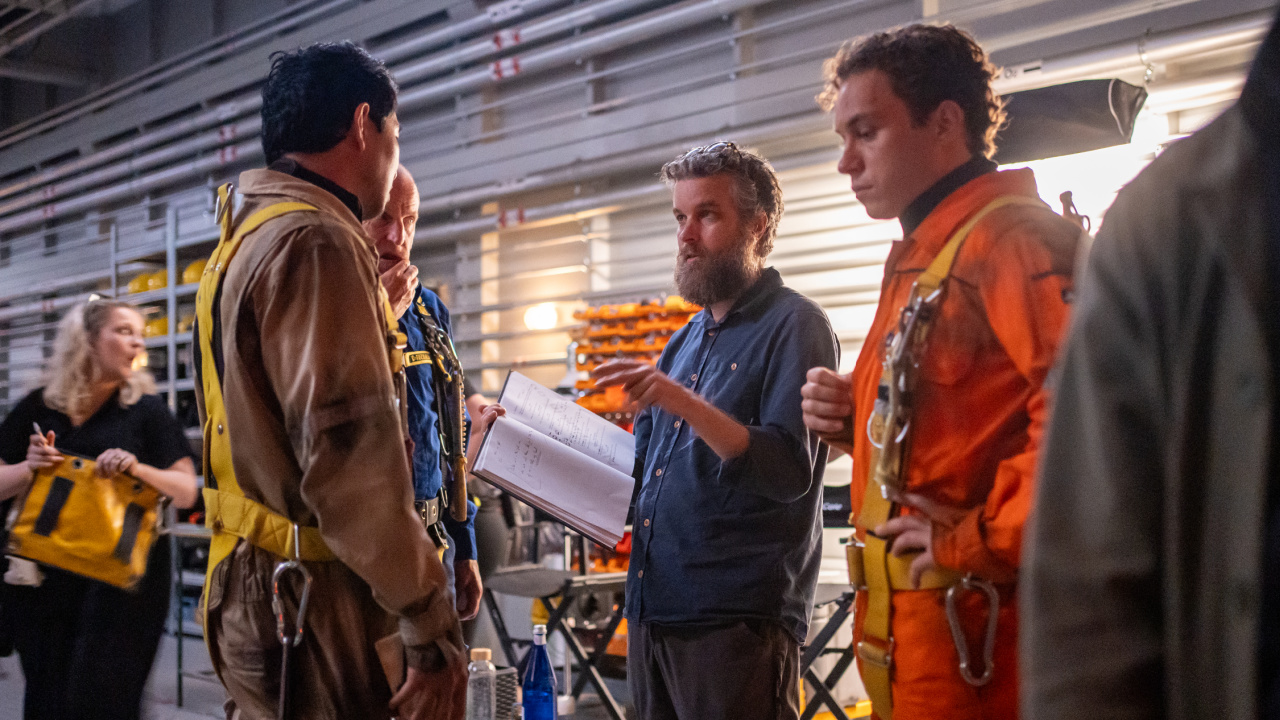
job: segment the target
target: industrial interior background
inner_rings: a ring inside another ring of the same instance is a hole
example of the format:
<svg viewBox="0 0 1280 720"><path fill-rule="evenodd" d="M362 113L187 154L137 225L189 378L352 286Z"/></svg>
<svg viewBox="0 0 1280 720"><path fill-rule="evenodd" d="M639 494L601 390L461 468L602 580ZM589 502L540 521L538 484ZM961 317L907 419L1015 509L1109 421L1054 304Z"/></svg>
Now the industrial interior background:
<svg viewBox="0 0 1280 720"><path fill-rule="evenodd" d="M151 364L179 416L194 427L188 326L196 287L182 270L210 252L217 235L212 216L214 187L261 163L259 93L271 52L329 40L352 39L388 63L400 85L401 159L416 177L423 197L414 259L426 284L441 288L452 309L460 358L491 394L513 366L552 387L566 382L572 312L589 304L638 300L671 293L675 245L668 194L655 177L660 165L690 146L725 139L759 150L780 171L787 208L772 261L789 284L825 306L841 341L843 370L852 367L875 308L884 258L900 227L868 218L835 168L837 139L816 103L823 61L848 37L913 21L951 21L972 31L1002 68L1001 93L1091 78L1120 78L1150 91L1129 145L1034 162L1047 202L1069 189L1096 229L1116 191L1169 142L1202 126L1234 99L1274 8L1273 0L400 0L0 0L0 414L36 384L61 312L92 292L125 294L136 275L165 271L167 280L128 297L149 307ZM847 471L832 469L832 482L848 482Z"/></svg>

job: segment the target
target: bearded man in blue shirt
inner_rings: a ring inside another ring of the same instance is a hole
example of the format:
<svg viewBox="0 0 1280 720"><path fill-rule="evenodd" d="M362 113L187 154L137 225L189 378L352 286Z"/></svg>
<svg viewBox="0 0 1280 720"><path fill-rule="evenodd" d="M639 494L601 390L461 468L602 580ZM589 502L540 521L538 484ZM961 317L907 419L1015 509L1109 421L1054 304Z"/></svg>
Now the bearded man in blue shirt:
<svg viewBox="0 0 1280 720"><path fill-rule="evenodd" d="M778 271L765 265L784 206L777 178L765 160L726 141L693 149L662 168L661 176L672 189L678 246L675 286L684 298L704 308L670 340L655 367L633 361L611 361L593 372L599 386L621 385L640 408L635 425L637 490L633 504L633 543L625 602L628 621L628 676L640 720L769 719L798 717L799 653L806 636L820 559L822 476L828 450L803 426L800 389L808 366L836 367L839 347L827 317L817 304L783 284Z"/></svg>

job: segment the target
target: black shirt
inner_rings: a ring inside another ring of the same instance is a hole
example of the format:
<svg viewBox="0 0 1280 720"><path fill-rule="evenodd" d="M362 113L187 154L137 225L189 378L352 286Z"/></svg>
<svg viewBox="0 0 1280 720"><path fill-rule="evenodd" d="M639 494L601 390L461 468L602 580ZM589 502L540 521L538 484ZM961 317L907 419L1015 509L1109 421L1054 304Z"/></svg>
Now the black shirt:
<svg viewBox="0 0 1280 720"><path fill-rule="evenodd" d="M18 403L0 425L0 460L8 464L16 464L25 460L35 422L43 431L56 433L55 447L64 452L95 458L108 449L119 448L134 454L140 462L162 470L167 469L182 458L192 456L190 445L179 422L172 414L162 398L157 395L145 395L138 402L127 408L120 406L117 394L109 398L97 412L78 427L74 427L68 416L44 404L42 387L30 393Z"/></svg>
<svg viewBox="0 0 1280 720"><path fill-rule="evenodd" d="M998 165L985 157L977 156L955 169L942 178L908 205L899 218L904 238L910 236L930 213L948 196L967 183L985 174L996 171Z"/></svg>
<svg viewBox="0 0 1280 720"><path fill-rule="evenodd" d="M300 165L292 159L282 158L269 165L267 169L286 174L311 183L331 193L345 206L352 212L358 221L363 221L362 210L359 200L357 196L331 180Z"/></svg>

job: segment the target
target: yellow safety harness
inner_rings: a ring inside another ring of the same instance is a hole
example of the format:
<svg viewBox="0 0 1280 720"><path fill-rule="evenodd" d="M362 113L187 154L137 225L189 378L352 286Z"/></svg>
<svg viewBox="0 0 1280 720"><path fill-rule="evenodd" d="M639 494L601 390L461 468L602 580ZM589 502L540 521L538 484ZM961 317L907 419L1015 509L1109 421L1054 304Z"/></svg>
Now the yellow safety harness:
<svg viewBox="0 0 1280 720"><path fill-rule="evenodd" d="M312 205L299 202L277 203L261 209L234 227L233 188L229 183L218 188L217 219L221 226L220 239L202 274L196 298L196 329L199 357L196 372L202 387L206 417L203 429L203 467L205 486L202 492L206 511L206 525L213 531L201 608L207 608L208 595L215 572L241 539L281 557L318 561L335 559L315 527L299 528L296 534L291 520L244 495L236 479L222 390L219 358L221 341L217 306L225 273L245 237L270 220L293 212L316 211Z"/></svg>
<svg viewBox="0 0 1280 720"><path fill-rule="evenodd" d="M203 390L206 419L203 430L203 467L206 486L203 490L206 512L206 525L213 531L202 607L206 607L212 578L217 567L231 554L240 538L273 554L297 563L331 561L337 559L315 527L300 527L287 517L245 496L237 481L232 460L232 443L226 417L220 374L220 326L217 315L223 279L244 238L269 221L290 213L318 211L314 206L300 202L281 202L258 210L237 225L233 223L233 187L228 183L219 188L217 218L221 226L221 237L203 272L196 298L197 336L199 356L196 371ZM399 333L393 311L379 285L386 323L393 373L402 369L403 334Z"/></svg>
<svg viewBox="0 0 1280 720"><path fill-rule="evenodd" d="M911 405L917 371L930 328L935 321L958 251L975 226L993 210L1013 204L1045 206L1040 200L1023 196L1004 196L991 201L957 230L914 284L906 305L902 308L897 329L885 341L884 369L876 402L866 429L872 446L871 461L857 526L867 531L865 543L851 537L846 549L852 587L867 594L867 611L863 623L863 639L857 644L861 674L875 713L883 720L891 720L893 711L891 685L894 645L891 629L891 597L896 590L947 590L946 607L953 638L960 656L960 673L969 684L982 685L990 680L998 597L989 582L954 571L937 569L924 573L917 587L910 583L910 566L919 553L899 556L888 553L889 542L868 532L898 514L900 508L889 497L902 487L911 430ZM955 610L955 596L961 591L983 591L990 603L983 676L972 676L966 643Z"/></svg>

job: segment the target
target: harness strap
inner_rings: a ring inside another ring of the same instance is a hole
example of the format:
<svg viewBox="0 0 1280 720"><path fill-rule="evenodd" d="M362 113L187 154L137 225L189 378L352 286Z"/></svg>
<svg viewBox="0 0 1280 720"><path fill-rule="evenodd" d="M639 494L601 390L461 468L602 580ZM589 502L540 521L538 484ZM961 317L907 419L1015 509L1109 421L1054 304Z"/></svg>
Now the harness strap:
<svg viewBox="0 0 1280 720"><path fill-rule="evenodd" d="M850 550L851 577L861 576L867 596L867 611L863 621L863 638L857 646L861 676L876 714L882 720L892 720L893 709L891 685L894 644L891 627L892 592L908 590L938 590L950 587L963 579L963 573L941 569L925 572L917 588L910 584L909 567L919 553L895 557L888 552L889 544L883 539L867 533L863 548ZM901 484L909 437L910 389L903 374L886 362L881 384L904 397L901 418L885 418L873 411L868 431L872 438L872 456L857 526L865 531L873 529L898 514L898 508L889 498L889 488ZM1046 207L1039 199L1023 196L1003 196L995 199L979 210L952 235L931 263L917 278L903 313L918 311L924 302L936 307L941 301L940 291L950 276L959 250L973 229L992 211L1011 205L1032 205ZM895 339L909 348L917 346L927 335L933 317L925 314L912 323L900 323L910 336ZM861 573L851 566L861 564Z"/></svg>
<svg viewBox="0 0 1280 720"><path fill-rule="evenodd" d="M419 295L415 301L426 349L423 361L433 363L432 377L437 417L437 427L443 459L447 462L449 471L445 477L451 481L443 489L440 497L444 498L453 519L458 522L466 522L468 516L465 402L463 387L464 373L451 339L439 324ZM406 356L406 366L412 357Z"/></svg>
<svg viewBox="0 0 1280 720"><path fill-rule="evenodd" d="M292 212L315 211L315 206L299 202L277 203L258 210L236 226L233 221L233 186L229 183L218 188L218 221L221 227L221 238L205 267L196 296L196 325L200 362L196 368L204 398L206 420L203 430L203 470L207 486L203 491L206 507L206 524L213 532L201 607L207 608L208 594L216 568L231 554L240 538L283 557L289 557L291 520L244 496L235 475L221 383L220 343L214 341L219 330L216 315L225 273L245 237L269 221ZM304 528L300 550L304 558L333 559L332 554L324 544L315 528ZM282 526L286 529L282 537L279 532Z"/></svg>
<svg viewBox="0 0 1280 720"><path fill-rule="evenodd" d="M338 559L324 542L317 527L295 526L288 518L255 501L236 493L205 488L203 494L210 527L217 534L229 534L247 541L277 556L304 562L328 562ZM292 530L296 527L298 531L297 540Z"/></svg>

